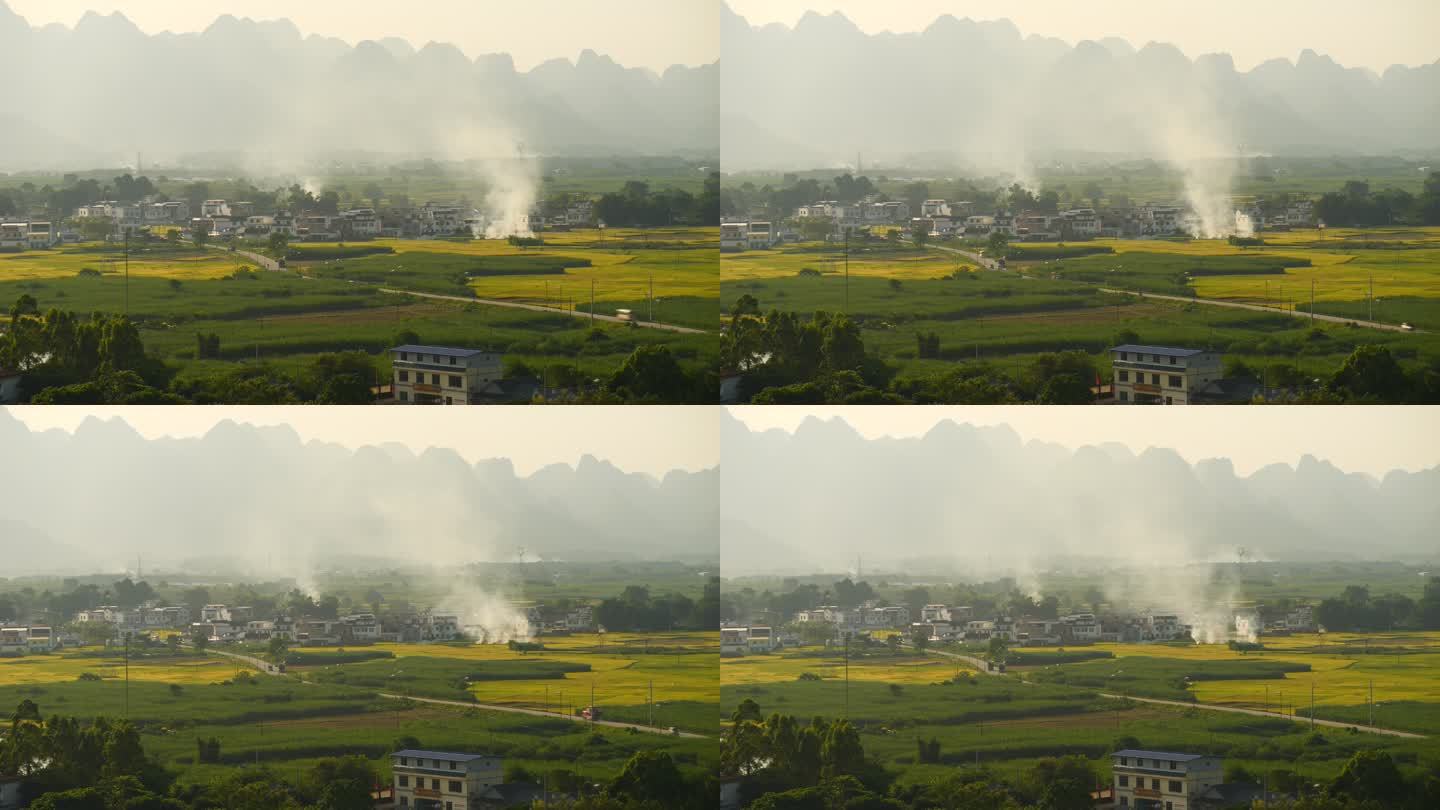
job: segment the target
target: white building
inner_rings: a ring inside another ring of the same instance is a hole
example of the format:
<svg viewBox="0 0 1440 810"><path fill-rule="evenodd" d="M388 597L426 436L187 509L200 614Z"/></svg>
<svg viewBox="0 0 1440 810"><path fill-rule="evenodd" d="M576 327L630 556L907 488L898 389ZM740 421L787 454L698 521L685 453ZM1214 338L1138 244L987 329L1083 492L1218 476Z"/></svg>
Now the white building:
<svg viewBox="0 0 1440 810"><path fill-rule="evenodd" d="M746 223L740 222L726 222L721 224L720 247L721 251L744 251L748 244Z"/></svg>
<svg viewBox="0 0 1440 810"><path fill-rule="evenodd" d="M373 642L379 640L381 632L381 625L374 613L360 613L342 617L341 622L352 640L358 642Z"/></svg>
<svg viewBox="0 0 1440 810"><path fill-rule="evenodd" d="M1076 237L1095 237L1100 235L1102 226L1101 218L1093 208L1080 208L1065 211L1060 216L1062 228L1067 228Z"/></svg>
<svg viewBox="0 0 1440 810"><path fill-rule="evenodd" d="M767 653L776 648L776 640L771 628L767 626L751 626L746 629L746 644L748 653Z"/></svg>
<svg viewBox="0 0 1440 810"><path fill-rule="evenodd" d="M419 212L420 232L423 235L437 236L442 235L452 235L464 229L467 212L460 206L427 202Z"/></svg>
<svg viewBox="0 0 1440 810"><path fill-rule="evenodd" d="M393 807L421 810L480 810L484 805L482 795L503 783L502 760L500 756L410 749L403 749L392 754Z"/></svg>
<svg viewBox="0 0 1440 810"><path fill-rule="evenodd" d="M476 402L482 389L500 380L503 374L501 353L471 349L407 344L391 349L393 389L395 400L402 403L460 405Z"/></svg>
<svg viewBox="0 0 1440 810"><path fill-rule="evenodd" d="M749 650L748 639L748 628L740 627L721 627L721 656L737 656L746 654Z"/></svg>
<svg viewBox="0 0 1440 810"><path fill-rule="evenodd" d="M220 217L231 217L231 211L230 207L225 200L221 199L215 200L207 200L202 202L200 214L202 218L212 219Z"/></svg>
<svg viewBox="0 0 1440 810"><path fill-rule="evenodd" d="M1219 353L1195 349L1125 344L1112 349L1113 388L1116 400L1121 403L1182 405L1191 403L1196 392L1222 377L1221 357Z"/></svg>
<svg viewBox="0 0 1440 810"><path fill-rule="evenodd" d="M931 219L938 217L949 217L951 213L950 207L946 201L942 199L931 199L922 202L920 213L920 217Z"/></svg>
<svg viewBox="0 0 1440 810"><path fill-rule="evenodd" d="M452 641L461 637L461 630L459 616L455 614L444 612L430 612L425 614L422 620L422 639L429 641Z"/></svg>
<svg viewBox="0 0 1440 810"><path fill-rule="evenodd" d="M1218 757L1181 753L1126 749L1112 753L1113 793L1116 807L1156 810L1192 810L1205 805L1200 803L1200 796L1223 782L1222 760Z"/></svg>
<svg viewBox="0 0 1440 810"><path fill-rule="evenodd" d="M380 236L382 229L382 221L373 208L359 208L343 212L340 216L342 231L348 231L349 235L353 237L369 238Z"/></svg>

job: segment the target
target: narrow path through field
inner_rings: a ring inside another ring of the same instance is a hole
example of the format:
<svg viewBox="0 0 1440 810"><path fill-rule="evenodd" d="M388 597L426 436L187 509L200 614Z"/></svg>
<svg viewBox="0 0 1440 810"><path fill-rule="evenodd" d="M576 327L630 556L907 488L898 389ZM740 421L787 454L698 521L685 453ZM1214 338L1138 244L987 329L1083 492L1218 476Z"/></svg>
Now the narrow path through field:
<svg viewBox="0 0 1440 810"><path fill-rule="evenodd" d="M987 662L979 658L967 655L945 651L932 649L928 649L924 652L934 655L951 658L965 662L974 667L983 674L1000 677L1003 677L1005 673L998 671L990 670Z"/></svg>
<svg viewBox="0 0 1440 810"><path fill-rule="evenodd" d="M1108 693L1099 693L1104 697L1129 700L1149 704L1174 706L1289 720L1300 723L1310 723L1310 718L1276 712L1216 705L1212 704L1137 697ZM1336 721L1317 719L1313 720L1315 725L1346 729L1411 739L1426 739L1427 735L1390 729Z"/></svg>
<svg viewBox="0 0 1440 810"><path fill-rule="evenodd" d="M488 299L415 292L407 290L380 287L380 293L407 295L428 299L487 305L554 314L568 315L577 318L588 319L592 317L588 312L494 299ZM691 334L706 334L704 330L669 324L633 320L627 321L616 316L594 314L594 320L613 323L632 324L638 327L657 329L678 333Z"/></svg>
<svg viewBox="0 0 1440 810"><path fill-rule="evenodd" d="M588 319L593 317L589 313L569 309L502 300L423 293L400 289L380 287L380 292L397 295L408 295L420 298L476 304L526 310L550 314L559 314ZM594 314L593 319L609 323L629 323L641 328L648 328L684 334L706 334L704 330L662 323L633 320L628 321L612 315ZM269 271L283 270L276 261L260 254L249 251L235 250L236 254L243 256Z"/></svg>
<svg viewBox="0 0 1440 810"><path fill-rule="evenodd" d="M982 268L992 270L998 269L998 262L984 257L977 253L969 251L937 245L931 245L927 244L926 247L962 256L978 263Z"/></svg>
<svg viewBox="0 0 1440 810"><path fill-rule="evenodd" d="M595 720L591 721L576 715L496 704L490 704L417 697L381 692L382 697L400 700L408 700L428 704L480 709L551 718L621 729L633 729L641 732L697 739L706 739L705 735L679 731L672 734L668 729L618 721Z"/></svg>
<svg viewBox="0 0 1440 810"><path fill-rule="evenodd" d="M566 720L622 729L633 729L640 732L696 739L706 739L705 735L682 731L671 732L668 728L653 727L640 724L602 720L591 721L577 715L496 704L425 698L381 692L380 697L398 700L408 700L420 703L495 711ZM254 656L207 648L206 652L242 661L269 675L276 676L282 675L278 667Z"/></svg>
<svg viewBox="0 0 1440 810"><path fill-rule="evenodd" d="M1142 299L1146 298L1187 303L1192 303L1284 315L1305 319L1312 318L1310 313L1252 304L1204 298L1175 296L1104 287L1099 287L1100 291L1111 294L1139 295ZM1363 327L1395 332L1418 332L1422 330L1405 329L1397 325L1315 313L1314 320L1343 324L1352 324Z"/></svg>
<svg viewBox="0 0 1440 810"><path fill-rule="evenodd" d="M1312 317L1310 313L1259 305L1205 298L1176 296L1133 291L1104 287L1099 287L1100 291L1110 294L1123 294L1138 295L1142 298L1225 307L1274 314L1286 315L1303 319ZM1353 324L1357 326L1395 332L1418 332L1423 330L1406 329L1397 324L1389 324L1352 318L1316 313L1313 319L1330 323ZM986 269L996 269L996 263L972 252L938 245L926 245L932 249L953 253L963 256L979 263Z"/></svg>
<svg viewBox="0 0 1440 810"><path fill-rule="evenodd" d="M1102 692L1103 697L1128 700L1148 704L1181 707L1289 720L1299 723L1310 723L1310 718L1282 713L1203 703L1138 697ZM1315 725L1386 735L1410 739L1426 739L1428 735L1391 729L1316 718ZM946 651L929 649L926 653L961 660L971 664L982 673L1004 678L1006 673L987 670L983 660L975 657ZM1022 678L1017 679L1022 683L1032 683Z"/></svg>

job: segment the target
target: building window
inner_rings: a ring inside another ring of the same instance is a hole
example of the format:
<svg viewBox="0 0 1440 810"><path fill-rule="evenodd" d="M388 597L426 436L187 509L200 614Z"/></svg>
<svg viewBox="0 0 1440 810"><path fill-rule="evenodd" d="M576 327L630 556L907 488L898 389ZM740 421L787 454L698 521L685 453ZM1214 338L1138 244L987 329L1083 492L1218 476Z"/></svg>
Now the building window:
<svg viewBox="0 0 1440 810"><path fill-rule="evenodd" d="M1119 397L1121 401L1128 401L1129 397L1128 392L1123 390L1119 392Z"/></svg>
<svg viewBox="0 0 1440 810"><path fill-rule="evenodd" d="M457 364L457 358L453 357L449 357L449 364L453 366Z"/></svg>
<svg viewBox="0 0 1440 810"><path fill-rule="evenodd" d="M409 375L408 371L400 370L402 371L398 371L398 380L401 382L408 382Z"/></svg>
<svg viewBox="0 0 1440 810"><path fill-rule="evenodd" d="M1128 352L1121 352L1120 354L1121 356L1121 360L1128 360Z"/></svg>
<svg viewBox="0 0 1440 810"><path fill-rule="evenodd" d="M1171 365L1176 365L1177 363L1177 358L1173 356L1169 358L1169 361Z"/></svg>
<svg viewBox="0 0 1440 810"><path fill-rule="evenodd" d="M1121 382L1129 382L1129 376L1128 371L1124 370L1120 370L1118 373L1118 380Z"/></svg>
<svg viewBox="0 0 1440 810"><path fill-rule="evenodd" d="M458 375L449 375L449 387L458 388L462 386L462 378Z"/></svg>
<svg viewBox="0 0 1440 810"><path fill-rule="evenodd" d="M1129 800L1127 796L1120 796L1120 805L1123 807L1129 807Z"/></svg>
<svg viewBox="0 0 1440 810"><path fill-rule="evenodd" d="M1177 764L1175 761L1171 761L1168 763L1170 770L1177 770Z"/></svg>
<svg viewBox="0 0 1440 810"><path fill-rule="evenodd" d="M407 360L409 359L408 354L408 352L401 352L400 355L401 356L401 360Z"/></svg>
<svg viewBox="0 0 1440 810"><path fill-rule="evenodd" d="M450 780L448 783L448 791L454 793L460 793L463 789L463 785L461 781L455 780Z"/></svg>
<svg viewBox="0 0 1440 810"><path fill-rule="evenodd" d="M453 770L457 770L457 766L456 762L452 761L449 764L449 769L453 771Z"/></svg>
<svg viewBox="0 0 1440 810"><path fill-rule="evenodd" d="M1169 792L1176 793L1183 793L1183 782L1176 780L1169 780L1168 784Z"/></svg>
<svg viewBox="0 0 1440 810"><path fill-rule="evenodd" d="M401 757L400 762L401 766L408 765L408 758L406 757Z"/></svg>
<svg viewBox="0 0 1440 810"><path fill-rule="evenodd" d="M399 399L402 401L408 401L409 397L407 391L399 391Z"/></svg>
<svg viewBox="0 0 1440 810"><path fill-rule="evenodd" d="M1123 767L1128 765L1128 757L1121 757L1120 759L1120 763Z"/></svg>
<svg viewBox="0 0 1440 810"><path fill-rule="evenodd" d="M440 375L437 373L431 375L431 384L439 386L440 382Z"/></svg>
<svg viewBox="0 0 1440 810"><path fill-rule="evenodd" d="M436 791L440 790L440 780L437 778L431 778L431 789ZM439 763L438 761L434 764L438 769ZM1156 780L1156 787L1158 790L1158 780Z"/></svg>
<svg viewBox="0 0 1440 810"><path fill-rule="evenodd" d="M1128 787L1129 783L1128 776L1126 775L1118 775L1117 778L1119 787Z"/></svg>
<svg viewBox="0 0 1440 810"><path fill-rule="evenodd" d="M1151 383L1158 386L1160 383L1160 374L1151 374Z"/></svg>
<svg viewBox="0 0 1440 810"><path fill-rule="evenodd" d="M1182 386L1182 378L1178 375L1169 375L1169 383L1170 387L1178 388Z"/></svg>
<svg viewBox="0 0 1440 810"><path fill-rule="evenodd" d="M398 786L403 787L408 787L408 776L404 775L397 775L397 782Z"/></svg>
<svg viewBox="0 0 1440 810"><path fill-rule="evenodd" d="M1151 789L1158 791L1160 790L1160 780L1157 778L1151 778ZM1158 768L1158 761L1155 762Z"/></svg>
<svg viewBox="0 0 1440 810"><path fill-rule="evenodd" d="M409 804L408 800L408 796L401 795L400 800L400 806L408 806Z"/></svg>

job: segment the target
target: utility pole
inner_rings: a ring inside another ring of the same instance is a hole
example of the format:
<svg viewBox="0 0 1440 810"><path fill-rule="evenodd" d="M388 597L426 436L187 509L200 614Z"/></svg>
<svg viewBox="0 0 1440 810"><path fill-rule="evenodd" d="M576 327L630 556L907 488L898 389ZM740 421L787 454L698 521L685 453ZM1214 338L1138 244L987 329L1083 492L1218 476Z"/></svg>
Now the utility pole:
<svg viewBox="0 0 1440 810"><path fill-rule="evenodd" d="M654 306L653 277L653 273L649 275L649 291L648 295L649 299L649 321L653 323L654 321Z"/></svg>
<svg viewBox="0 0 1440 810"><path fill-rule="evenodd" d="M595 687L592 680L590 699L590 721L593 726L595 719L595 701L594 697Z"/></svg>
<svg viewBox="0 0 1440 810"><path fill-rule="evenodd" d="M593 327L595 316L595 282L592 278L591 288L590 307L590 321ZM603 237L603 230L602 232L602 239Z"/></svg>
<svg viewBox="0 0 1440 810"><path fill-rule="evenodd" d="M1311 692L1310 709L1310 725L1312 732L1315 727L1315 707L1314 688L1314 684L1312 680L1310 691Z"/></svg>
<svg viewBox="0 0 1440 810"><path fill-rule="evenodd" d="M1373 322L1374 318L1374 305L1373 282L1373 273L1369 277L1369 289L1368 293L1369 303L1369 320Z"/></svg>
<svg viewBox="0 0 1440 810"><path fill-rule="evenodd" d="M127 633L124 637L124 713L127 720L128 718L128 686L129 682L128 673L128 656L129 636Z"/></svg>
<svg viewBox="0 0 1440 810"><path fill-rule="evenodd" d="M849 634L844 637L844 711L843 716L848 719L848 654Z"/></svg>
<svg viewBox="0 0 1440 810"><path fill-rule="evenodd" d="M844 303L843 310L848 316L848 271L849 243L850 233L848 227L844 232Z"/></svg>
<svg viewBox="0 0 1440 810"><path fill-rule="evenodd" d="M1372 728L1375 722L1374 713L1375 709L1373 689L1373 680L1369 680L1369 724Z"/></svg>
<svg viewBox="0 0 1440 810"><path fill-rule="evenodd" d="M653 680L649 680L649 701L650 705L649 718L649 725L653 728L655 725L655 709L653 689Z"/></svg>
<svg viewBox="0 0 1440 810"><path fill-rule="evenodd" d="M128 271L129 243L130 233L128 227L124 232L124 314L128 319Z"/></svg>

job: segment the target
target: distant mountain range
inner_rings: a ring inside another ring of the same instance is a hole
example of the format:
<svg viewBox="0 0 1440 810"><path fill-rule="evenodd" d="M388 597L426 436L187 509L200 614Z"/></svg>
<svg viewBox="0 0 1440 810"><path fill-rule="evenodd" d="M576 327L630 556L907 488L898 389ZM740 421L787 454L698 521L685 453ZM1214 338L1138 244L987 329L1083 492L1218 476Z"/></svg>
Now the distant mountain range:
<svg viewBox="0 0 1440 810"><path fill-rule="evenodd" d="M354 560L380 558L445 568L470 562L513 559L517 548L548 559L717 561L718 471L673 471L658 480L585 455L575 467L558 463L521 477L504 458L471 464L452 451L433 449L417 454L400 445L367 446L354 451L335 444L302 441L292 430L221 422L201 438L147 440L121 420L87 419L73 435L62 431L35 432L6 411L0 409L0 516L1 577L29 572L91 572L123 566L142 554L156 568L179 569L189 560L228 559L257 571L282 570L293 575Z"/></svg>
<svg viewBox="0 0 1440 810"><path fill-rule="evenodd" d="M662 74L623 66L588 49L573 62L557 58L520 73L507 54L490 54L471 59L451 44L430 43L418 49L394 37L350 46L339 39L302 35L293 23L221 17L201 33L147 35L122 15L87 13L73 29L56 24L34 28L0 0L0 73L11 93L0 129L0 171L40 167L86 168L96 160L174 159L187 154L245 151L258 161L282 163L346 153L384 153L454 159L514 156L517 146L540 154L715 154L718 150L718 65L670 67Z"/></svg>
<svg viewBox="0 0 1440 810"><path fill-rule="evenodd" d="M876 161L938 152L988 168L1011 169L1039 158L1077 153L1166 157L1201 157L1256 153L1300 155L1341 153L1440 152L1440 62L1419 67L1393 66L1381 74L1345 66L1307 49L1295 62L1277 58L1241 73L1227 54L1207 54L1191 60L1171 45L1151 43L1139 48L1115 37L1070 45L1053 37L1025 36L1009 20L981 21L942 16L922 32L866 34L841 14L806 13L793 28L777 24L754 27L727 6L722 7L722 153L726 170L853 165L861 152Z"/></svg>
<svg viewBox="0 0 1440 810"><path fill-rule="evenodd" d="M940 422L922 437L866 439L841 419L807 418L795 432L753 430L727 412L722 416L721 515L722 568L727 576L848 570L861 555L868 566L905 565L907 570L932 570L915 562L977 572L1044 566L1068 559L1144 565L1235 560L1237 548L1246 548L1258 559L1320 560L1434 558L1434 527L1440 524L1440 466L1418 472L1392 471L1380 479L1346 471L1308 455L1293 465L1276 463L1242 477L1225 458L1190 463L1171 450L1157 447L1138 454L1121 445L1088 446L1072 450L1050 442L1024 441L1010 428Z"/></svg>

